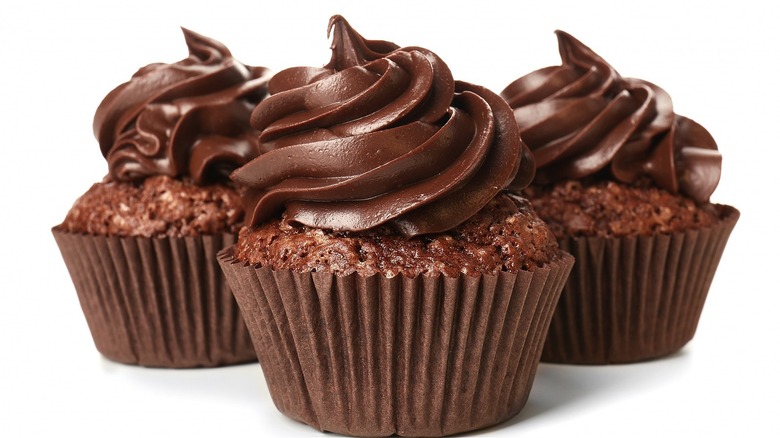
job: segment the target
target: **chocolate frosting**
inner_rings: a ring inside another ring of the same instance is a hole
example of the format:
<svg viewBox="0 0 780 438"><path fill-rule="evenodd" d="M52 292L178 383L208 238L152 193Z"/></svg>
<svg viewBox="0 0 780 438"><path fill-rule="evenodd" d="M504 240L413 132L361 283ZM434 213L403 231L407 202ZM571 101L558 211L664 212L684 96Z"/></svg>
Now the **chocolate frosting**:
<svg viewBox="0 0 780 438"><path fill-rule="evenodd" d="M111 91L99 105L94 118L93 128L103 154L108 161L110 178L119 181L135 181L154 175L167 175L173 177L190 176L198 184L227 180L229 173L259 154L258 133L249 126L249 115L258 102L266 95L267 81L265 68L245 66L233 58L230 51L221 43L183 28L184 37L190 53L189 57L173 64L154 63L141 68L130 80Z"/></svg>
<svg viewBox="0 0 780 438"><path fill-rule="evenodd" d="M674 113L670 96L658 86L643 80L623 77L601 57L569 34L557 30L562 65L543 68L517 79L504 89L501 94L514 110L523 140L530 146L536 160L537 172L534 183L545 184L567 179L578 179L594 175L608 175L620 182L629 183L648 177L658 186L674 193L682 193L700 202L707 202L720 180L721 156L711 135L694 121Z"/></svg>
<svg viewBox="0 0 780 438"><path fill-rule="evenodd" d="M257 225L286 208L287 220L318 228L357 231L388 224L407 236L447 231L468 219L504 188L521 189L533 180L533 156L521 141L511 108L498 96L482 87L454 80L448 67L434 52L417 47L402 48L390 42L364 39L339 15L329 21L328 36L333 32L332 59L324 68L298 67L281 71L269 81L270 96L252 112L251 125L262 132L259 137L264 154L234 172L232 179L248 188L246 208L248 224Z"/></svg>

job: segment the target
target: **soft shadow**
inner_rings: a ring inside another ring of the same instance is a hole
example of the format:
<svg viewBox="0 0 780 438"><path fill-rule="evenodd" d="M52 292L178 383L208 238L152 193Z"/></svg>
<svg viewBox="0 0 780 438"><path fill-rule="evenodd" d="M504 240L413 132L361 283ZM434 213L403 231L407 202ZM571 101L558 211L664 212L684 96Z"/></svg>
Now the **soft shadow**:
<svg viewBox="0 0 780 438"><path fill-rule="evenodd" d="M539 366L527 404L518 415L498 425L456 436L480 436L499 430L510 428L519 431L546 417L557 415L587 403L596 403L601 399L615 399L656 385L660 381L670 379L679 374L690 365L690 355L684 350L667 357L648 362L632 364L600 366L566 365L543 363ZM216 368L194 369L168 369L148 368L120 364L101 358L102 366L106 373L119 375L140 387L148 387L151 392L167 392L177 396L214 398L258 405L268 408L273 407L259 363L254 363ZM341 435L326 432L323 437L337 437ZM302 432L311 430L301 424ZM285 417L285 421L297 422Z"/></svg>
<svg viewBox="0 0 780 438"><path fill-rule="evenodd" d="M645 387L652 387L660 380L672 378L690 365L690 356L684 350L663 358L641 363L614 365L564 365L543 363L539 366L527 404L519 414L501 424L459 436L479 436L496 430L514 427L521 427L547 415L554 415L562 411L568 410L584 403L590 403L602 398L615 398L640 390Z"/></svg>
<svg viewBox="0 0 780 438"><path fill-rule="evenodd" d="M249 401L256 403L260 397L270 400L260 365L256 362L239 365L235 365L211 368L177 369L151 368L117 363L101 357L102 367L106 373L118 375L130 381L139 387L148 387L153 391L169 392L178 396L218 398L226 400Z"/></svg>

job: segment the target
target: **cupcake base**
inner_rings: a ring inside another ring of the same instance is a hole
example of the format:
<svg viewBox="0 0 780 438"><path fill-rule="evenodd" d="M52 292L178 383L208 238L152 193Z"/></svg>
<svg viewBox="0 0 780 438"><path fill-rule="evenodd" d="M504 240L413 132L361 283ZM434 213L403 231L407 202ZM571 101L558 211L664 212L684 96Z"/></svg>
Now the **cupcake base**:
<svg viewBox="0 0 780 438"><path fill-rule="evenodd" d="M252 266L234 259L231 247L217 256L249 328L273 401L282 413L320 430L360 436L442 436L490 426L515 416L522 408L528 398L552 312L574 261L568 254L540 269L512 274L450 277L357 275L339 276L327 273L299 273Z"/></svg>
<svg viewBox="0 0 780 438"><path fill-rule="evenodd" d="M638 362L666 356L679 350L693 338L709 288L727 241L739 217L739 212L731 206L718 205L721 221L711 227L651 236L612 238L588 237L560 239L559 243L562 249L572 254L578 262L567 282L552 320L541 361L570 364L609 364Z"/></svg>
<svg viewBox="0 0 780 438"><path fill-rule="evenodd" d="M126 364L172 368L209 367L256 361L256 355L239 310L215 260L217 251L236 242L233 234L195 237L167 238L120 237L96 236L64 232L55 227L52 231L74 284L83 311L98 351L109 359Z"/></svg>

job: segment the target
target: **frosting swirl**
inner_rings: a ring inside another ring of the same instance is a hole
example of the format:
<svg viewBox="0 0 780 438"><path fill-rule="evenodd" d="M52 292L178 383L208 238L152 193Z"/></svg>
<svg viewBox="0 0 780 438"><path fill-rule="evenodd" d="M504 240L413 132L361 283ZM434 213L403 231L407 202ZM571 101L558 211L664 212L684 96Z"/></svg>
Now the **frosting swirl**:
<svg viewBox="0 0 780 438"><path fill-rule="evenodd" d="M285 208L287 220L318 228L357 231L388 224L407 236L447 231L468 219L508 185L518 190L532 181L534 168L532 156L520 139L512 111L499 96L482 87L454 80L448 66L433 52L417 47L402 48L390 42L364 39L339 15L329 21L328 36L333 32L332 59L324 68L298 67L281 71L269 81L270 96L256 107L251 118L252 126L261 131L259 138L265 153L236 171L231 178L249 189L245 197L248 223L254 227Z"/></svg>
<svg viewBox="0 0 780 438"><path fill-rule="evenodd" d="M189 51L189 57L173 64L154 63L143 67L127 82L118 86L107 95L97 109L93 124L94 133L109 164L109 174L112 179L120 181L135 181L154 175L167 175L173 177L190 176L198 185L225 180L231 171L247 162L259 154L257 132L250 127L248 121L251 111L266 94L267 78L263 76L267 70L262 67L248 67L235 60L228 49L219 42L182 28Z"/></svg>
<svg viewBox="0 0 780 438"><path fill-rule="evenodd" d="M674 113L670 96L662 89L647 81L620 76L615 69L589 48L567 33L556 30L563 65L546 67L530 73L512 82L501 93L513 109L523 139L533 151L537 166L535 183L544 184L566 179L577 179L607 172L616 180L629 184L647 176L658 186L674 193L682 193L700 202L707 202L719 182L721 158L714 140L706 130L694 121Z"/></svg>

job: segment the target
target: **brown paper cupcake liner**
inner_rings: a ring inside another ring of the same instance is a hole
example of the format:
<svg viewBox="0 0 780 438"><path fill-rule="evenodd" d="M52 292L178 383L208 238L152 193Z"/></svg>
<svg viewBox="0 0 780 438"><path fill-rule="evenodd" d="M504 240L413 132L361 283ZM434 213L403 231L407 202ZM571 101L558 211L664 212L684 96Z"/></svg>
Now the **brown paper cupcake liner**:
<svg viewBox="0 0 780 438"><path fill-rule="evenodd" d="M237 262L230 247L217 256L248 325L273 401L282 413L320 430L360 436L440 436L486 427L510 418L519 412L528 398L552 312L574 261L567 253L559 260L532 272L475 277L426 277L340 276L324 273L296 273L288 270L274 271Z"/></svg>
<svg viewBox="0 0 780 438"><path fill-rule="evenodd" d="M83 311L98 351L111 360L128 364L168 368L208 367L248 362L257 358L240 312L216 262L217 251L236 242L233 234L195 237L171 238L117 237L94 236L65 232L55 227L52 231L74 284Z"/></svg>
<svg viewBox="0 0 780 438"><path fill-rule="evenodd" d="M739 217L739 211L729 206L718 206L722 220L712 227L661 235L617 238L565 238L560 241L561 248L574 256L577 262L565 286L553 317L541 361L574 364L604 364L637 362L665 356L680 350L694 335L710 285L728 239Z"/></svg>

